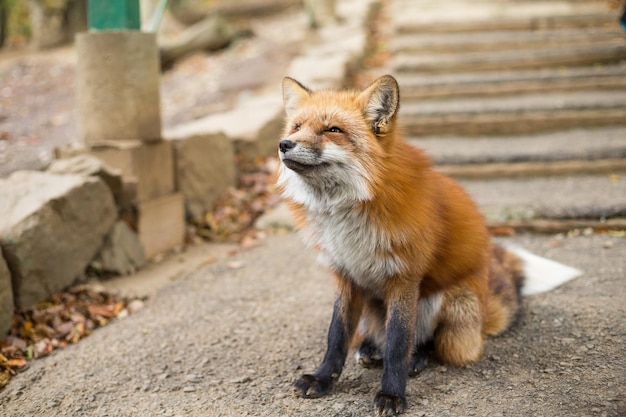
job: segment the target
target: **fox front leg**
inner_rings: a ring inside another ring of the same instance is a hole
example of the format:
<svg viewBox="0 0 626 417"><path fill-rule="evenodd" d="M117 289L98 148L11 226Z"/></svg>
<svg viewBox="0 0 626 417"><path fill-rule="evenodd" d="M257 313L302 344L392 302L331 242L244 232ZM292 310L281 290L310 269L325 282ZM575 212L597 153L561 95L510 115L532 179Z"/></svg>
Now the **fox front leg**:
<svg viewBox="0 0 626 417"><path fill-rule="evenodd" d="M410 288L404 291L398 291L394 294L388 296L389 302L387 312L386 335L386 345L383 363L383 372L380 391L375 395L374 402L376 416L394 416L402 413L406 410L407 404L405 395L407 378L409 371L409 357L412 351L414 336L416 309L418 296L417 291Z"/></svg>
<svg viewBox="0 0 626 417"><path fill-rule="evenodd" d="M339 279L339 291L334 306L333 314L328 333L328 344L326 353L322 362L317 370L312 374L305 374L295 381L294 386L296 395L306 398L319 398L329 393L342 372L352 337L359 319L362 306L362 295L347 280Z"/></svg>

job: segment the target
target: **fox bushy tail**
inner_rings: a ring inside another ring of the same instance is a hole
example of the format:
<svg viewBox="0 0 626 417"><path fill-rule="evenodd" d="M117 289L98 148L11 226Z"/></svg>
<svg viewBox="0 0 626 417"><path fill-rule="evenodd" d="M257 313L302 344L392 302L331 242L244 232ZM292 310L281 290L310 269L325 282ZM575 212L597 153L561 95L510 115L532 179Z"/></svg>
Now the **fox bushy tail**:
<svg viewBox="0 0 626 417"><path fill-rule="evenodd" d="M583 272L577 269L543 257L534 254L524 249L513 246L507 246L507 249L515 254L522 260L525 277L525 281L522 287L522 295L530 295L549 291L583 274Z"/></svg>

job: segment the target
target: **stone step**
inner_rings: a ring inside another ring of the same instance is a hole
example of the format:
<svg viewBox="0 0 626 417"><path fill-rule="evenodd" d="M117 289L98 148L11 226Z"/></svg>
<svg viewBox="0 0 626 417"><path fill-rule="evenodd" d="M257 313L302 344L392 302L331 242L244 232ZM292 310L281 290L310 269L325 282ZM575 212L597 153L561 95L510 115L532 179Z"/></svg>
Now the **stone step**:
<svg viewBox="0 0 626 417"><path fill-rule="evenodd" d="M479 72L423 74L400 74L396 76L400 85L403 100L412 99L446 98L455 97L485 96L511 94L525 94L550 91L572 91L626 88L626 62L614 65L604 65L585 67L563 68L546 68L530 70L505 71L497 72Z"/></svg>
<svg viewBox="0 0 626 417"><path fill-rule="evenodd" d="M497 222L514 220L525 221L536 219L593 219L598 220L626 217L626 183L624 176L616 175L584 175L531 178L508 178L484 180L463 179L459 181L473 198L489 221Z"/></svg>
<svg viewBox="0 0 626 417"><path fill-rule="evenodd" d="M470 164L460 165L441 165L437 167L439 171L454 178L479 179L521 178L528 177L560 176L590 174L600 174L615 175L615 172L626 173L626 159L622 158L615 159L587 160L541 161L506 163Z"/></svg>
<svg viewBox="0 0 626 417"><path fill-rule="evenodd" d="M591 229L601 233L608 231L615 231L620 232L626 229L626 217L603 219L546 219L512 220L499 221L493 220L488 220L487 225L493 235L500 236L511 236L518 232L548 234L569 233Z"/></svg>
<svg viewBox="0 0 626 417"><path fill-rule="evenodd" d="M626 45L622 44L600 45L537 48L530 50L515 50L488 52L468 52L449 54L434 54L430 53L416 54L401 53L394 56L391 65L397 73L427 73L473 71L498 71L518 69L537 69L549 67L564 67L609 64L618 63L626 59Z"/></svg>
<svg viewBox="0 0 626 417"><path fill-rule="evenodd" d="M537 161L594 160L613 158L626 158L626 127L603 127L596 129L579 129L534 135L485 137L469 138L462 136L452 136L413 138L408 138L409 142L427 152L433 159L436 164L475 164Z"/></svg>
<svg viewBox="0 0 626 417"><path fill-rule="evenodd" d="M474 137L484 135L507 135L530 134L554 131L566 128L587 128L605 126L621 126L626 125L626 107L622 107L599 109L574 109L550 111L513 111L488 114L464 113L449 115L432 115L421 118L415 117L408 121L403 122L404 130L408 135L434 135L463 134L469 137Z"/></svg>
<svg viewBox="0 0 626 417"><path fill-rule="evenodd" d="M603 13L595 13L591 14L568 16L540 16L528 19L520 18L510 18L499 20L467 21L465 22L452 19L447 22L432 22L416 23L406 19L398 19L395 25L397 33L401 34L430 32L431 33L443 32L450 33L457 33L510 30L531 30L550 29L579 28L616 27L616 16Z"/></svg>
<svg viewBox="0 0 626 417"><path fill-rule="evenodd" d="M406 135L410 136L457 135L469 136L492 135L518 135L584 127L617 126L626 126L626 90L541 94L531 94L520 96L490 97L477 100L473 99L403 101L400 112L400 119Z"/></svg>
<svg viewBox="0 0 626 417"><path fill-rule="evenodd" d="M471 113L484 115L489 113L537 111L547 112L560 110L609 109L626 107L626 89L615 89L611 91L565 92L558 92L547 94L532 94L516 96L492 97L477 99L470 98L447 100L403 100L401 107L401 115L408 116L419 116L443 114L444 115Z"/></svg>
<svg viewBox="0 0 626 417"><path fill-rule="evenodd" d="M599 27L616 23L616 14L609 9L607 2L601 1L576 2L568 1L523 1L519 2L505 1L478 1L458 0L445 2L429 1L406 1L394 2L391 8L395 29L399 33L430 32L464 32L494 30L530 30L552 28L574 28Z"/></svg>
<svg viewBox="0 0 626 417"><path fill-rule="evenodd" d="M395 36L390 40L388 48L390 52L395 53L436 52L436 53L455 52L509 50L520 50L547 46L558 47L577 45L589 45L624 44L624 32L616 27L606 28L590 28L522 31L496 31L480 32L422 33L400 34Z"/></svg>

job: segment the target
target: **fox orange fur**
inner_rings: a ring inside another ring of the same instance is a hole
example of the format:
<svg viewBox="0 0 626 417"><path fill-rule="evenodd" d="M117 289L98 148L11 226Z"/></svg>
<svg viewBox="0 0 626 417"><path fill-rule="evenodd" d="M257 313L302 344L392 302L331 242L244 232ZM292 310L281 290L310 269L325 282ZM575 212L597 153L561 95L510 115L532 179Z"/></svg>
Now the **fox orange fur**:
<svg viewBox="0 0 626 417"><path fill-rule="evenodd" d="M358 362L365 367L383 366L381 388L374 400L376 415L397 415L406 409L406 380L424 368L431 353L443 363L461 366L477 361L481 355L485 336L501 333L516 319L521 306L520 291L524 278L521 261L512 252L492 245L482 216L466 192L453 180L434 171L428 158L422 151L407 144L398 132L399 86L392 76L382 76L362 92L323 90L313 92L289 77L283 80L283 97L287 115L285 132L279 146L281 163L277 184L295 214L300 232L306 243L320 252L320 261L334 273L337 293L325 357L316 372L304 375L293 384L301 397L314 398L327 394L341 374L350 345L356 340Z"/></svg>

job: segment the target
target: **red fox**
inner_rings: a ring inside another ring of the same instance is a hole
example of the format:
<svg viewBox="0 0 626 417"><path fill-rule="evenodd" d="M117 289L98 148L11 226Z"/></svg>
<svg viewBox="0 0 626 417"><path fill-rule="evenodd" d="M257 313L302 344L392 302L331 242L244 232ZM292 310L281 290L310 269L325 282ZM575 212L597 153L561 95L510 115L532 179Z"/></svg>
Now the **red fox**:
<svg viewBox="0 0 626 417"><path fill-rule="evenodd" d="M302 376L293 384L297 394L308 399L327 395L341 374L350 346L357 345L357 362L365 367L383 366L381 389L373 398L377 416L396 415L406 410L405 392L407 377L416 375L425 367L431 354L443 363L460 366L476 362L482 353L485 335L496 335L507 329L519 315L527 262L542 271L549 267L556 281L564 281L578 274L578 270L519 251L524 260L511 251L492 244L483 218L466 192L453 180L434 171L425 153L403 141L398 131L399 87L393 76L385 75L361 92L325 90L311 91L290 77L283 80L283 97L286 113L286 128L279 146L280 165L277 185L295 215L299 231L306 244L318 250L321 262L333 272L336 284L336 300L328 334L327 351L317 371Z"/></svg>

